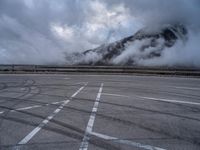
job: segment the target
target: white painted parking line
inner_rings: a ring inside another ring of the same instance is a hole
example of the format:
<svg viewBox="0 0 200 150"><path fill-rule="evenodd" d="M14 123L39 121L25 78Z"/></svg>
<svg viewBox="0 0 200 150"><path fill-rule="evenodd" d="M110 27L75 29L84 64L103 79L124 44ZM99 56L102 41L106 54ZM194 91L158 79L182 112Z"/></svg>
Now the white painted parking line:
<svg viewBox="0 0 200 150"><path fill-rule="evenodd" d="M180 89L193 90L200 90L200 88L192 87L176 87L178 86L174 87L175 88Z"/></svg>
<svg viewBox="0 0 200 150"><path fill-rule="evenodd" d="M33 106L26 107L15 109L16 110L11 110L11 112L22 110L26 110L35 108L42 107L42 105L35 105Z"/></svg>
<svg viewBox="0 0 200 150"><path fill-rule="evenodd" d="M9 111L12 112L17 112L23 110L27 110L31 109L38 108L45 106L53 105L62 103L65 101L57 101L59 102L54 102L43 105L36 105L25 107L14 109ZM5 111L1 111L0 114L6 113L5 112Z"/></svg>
<svg viewBox="0 0 200 150"><path fill-rule="evenodd" d="M200 105L200 103L194 102L185 101L173 100L168 99L158 98L147 97L137 96L138 97L144 99L152 100L155 101L159 101L173 103L178 103L185 104L196 105Z"/></svg>
<svg viewBox="0 0 200 150"><path fill-rule="evenodd" d="M100 133L94 132L90 132L90 135L93 135L97 137L101 138L105 140L117 140L118 138L106 135Z"/></svg>
<svg viewBox="0 0 200 150"><path fill-rule="evenodd" d="M100 102L100 98L102 93L103 87L103 83L101 83L101 85L95 101L90 117L86 128L85 133L80 146L79 150L87 150L88 148L89 142L90 136L89 138L89 133L93 132L92 131L95 119L98 108L99 102Z"/></svg>
<svg viewBox="0 0 200 150"><path fill-rule="evenodd" d="M65 101L60 101L58 102L54 102L50 104L58 104L63 102Z"/></svg>
<svg viewBox="0 0 200 150"><path fill-rule="evenodd" d="M129 98L129 96L117 94L106 93L102 93L102 95L113 96L120 97L124 97Z"/></svg>
<svg viewBox="0 0 200 150"><path fill-rule="evenodd" d="M90 132L90 135L93 135L99 138L101 138L105 140L112 140L113 142L127 145L134 147L141 148L147 150L167 150L162 148L152 146L150 145L143 144L136 142L131 141L129 140L119 139L115 137L110 136L99 133L94 132Z"/></svg>
<svg viewBox="0 0 200 150"><path fill-rule="evenodd" d="M56 114L62 110L64 106L68 104L70 101L71 100L65 100L55 111L44 120L34 129L26 136L17 144L21 145L25 144L30 141L33 137L34 136L53 118L53 116L54 118ZM82 87L74 93L74 94L70 97L73 98L82 90L83 90L83 88L87 85L85 85Z"/></svg>
<svg viewBox="0 0 200 150"><path fill-rule="evenodd" d="M27 89L25 88L20 88L20 90L24 91L25 90Z"/></svg>

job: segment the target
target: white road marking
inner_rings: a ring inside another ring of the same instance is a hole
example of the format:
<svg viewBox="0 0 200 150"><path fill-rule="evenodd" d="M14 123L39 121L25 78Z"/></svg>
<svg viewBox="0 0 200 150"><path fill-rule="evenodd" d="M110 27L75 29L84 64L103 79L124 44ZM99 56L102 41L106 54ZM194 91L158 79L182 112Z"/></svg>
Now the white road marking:
<svg viewBox="0 0 200 150"><path fill-rule="evenodd" d="M117 140L119 138L109 136L107 135L102 134L95 132L90 132L90 134L103 139L108 140Z"/></svg>
<svg viewBox="0 0 200 150"><path fill-rule="evenodd" d="M65 101L60 101L58 102L54 102L50 104L58 104L63 102Z"/></svg>
<svg viewBox="0 0 200 150"><path fill-rule="evenodd" d="M20 88L20 90L24 91L25 90L27 89L25 88Z"/></svg>
<svg viewBox="0 0 200 150"><path fill-rule="evenodd" d="M135 147L140 148L147 150L167 150L162 148L152 146L150 145L142 144L140 143L127 140L119 139L115 137L113 137L106 135L94 132L90 132L90 134L103 139L106 140L112 140L117 143L124 144Z"/></svg>
<svg viewBox="0 0 200 150"><path fill-rule="evenodd" d="M177 103L185 104L196 105L200 105L200 103L194 102L185 101L173 100L168 99L158 98L147 97L137 96L138 97L143 99L147 99L155 101L160 101L164 102Z"/></svg>
<svg viewBox="0 0 200 150"><path fill-rule="evenodd" d="M42 107L42 105L35 105L33 106L26 107L15 109L16 110L11 110L11 112L22 110L26 110L35 108Z"/></svg>
<svg viewBox="0 0 200 150"><path fill-rule="evenodd" d="M180 89L193 90L200 90L200 88L190 87L177 87L177 86L174 88Z"/></svg>
<svg viewBox="0 0 200 150"><path fill-rule="evenodd" d="M78 82L74 84L72 85L74 85L87 84L89 82Z"/></svg>
<svg viewBox="0 0 200 150"><path fill-rule="evenodd" d="M11 110L9 111L12 112L16 112L22 110L27 110L37 108L45 106L43 105L34 105L32 106L24 107ZM46 104L44 105L46 106L53 105L65 102L63 101L57 101L59 102L54 102ZM1 111L0 114L2 114L6 111Z"/></svg>
<svg viewBox="0 0 200 150"><path fill-rule="evenodd" d="M90 138L89 135L92 131L96 115L98 109L99 101L100 103L100 98L102 93L103 87L103 83L101 83L101 85L95 101L90 117L86 128L85 133L80 146L79 150L86 150L88 149L89 141Z"/></svg>
<svg viewBox="0 0 200 150"><path fill-rule="evenodd" d="M117 94L106 93L102 93L102 95L112 96L121 97L127 97L128 99L129 96Z"/></svg>
<svg viewBox="0 0 200 150"><path fill-rule="evenodd" d="M34 129L26 136L18 143L20 145L25 144L30 141L33 137L34 136L50 121L54 116L55 118L55 115L61 111L63 107L69 103L71 101L69 100L65 100L55 111L44 120ZM87 85L85 85L82 87L74 93L71 97L72 98L76 96L82 89L83 91L83 88Z"/></svg>

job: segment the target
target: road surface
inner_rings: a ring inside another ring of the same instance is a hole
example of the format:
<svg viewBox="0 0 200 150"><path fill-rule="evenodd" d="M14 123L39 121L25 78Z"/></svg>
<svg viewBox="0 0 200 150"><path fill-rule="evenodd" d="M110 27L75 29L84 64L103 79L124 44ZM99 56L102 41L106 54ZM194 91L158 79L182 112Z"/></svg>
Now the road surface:
<svg viewBox="0 0 200 150"><path fill-rule="evenodd" d="M0 75L0 150L39 150L43 149L54 150L101 150L105 149L110 150L200 150L200 79L196 78L166 77L151 76L105 75L48 75L43 74L39 75Z"/></svg>

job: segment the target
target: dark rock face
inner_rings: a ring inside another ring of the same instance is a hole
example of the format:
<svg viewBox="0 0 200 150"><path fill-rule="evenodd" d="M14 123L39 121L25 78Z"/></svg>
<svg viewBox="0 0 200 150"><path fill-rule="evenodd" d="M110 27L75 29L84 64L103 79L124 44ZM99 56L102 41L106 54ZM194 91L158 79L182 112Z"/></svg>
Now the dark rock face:
<svg viewBox="0 0 200 150"><path fill-rule="evenodd" d="M179 25L166 25L160 28L153 31L146 28L140 30L132 36L127 37L121 40L107 45L103 45L95 49L88 50L81 54L76 54L75 59L78 58L79 60L76 64L93 65L116 65L114 64L121 65L135 65L137 64L137 60L142 59L151 59L155 57L159 57L162 55L162 51L166 50L171 47L179 40L185 41L187 36L187 32L186 28L182 25L178 24ZM132 53L129 49L129 56L124 58L124 60L118 60L118 56L119 57L125 53L126 49L132 46L133 51ZM138 45L135 47L133 46Z"/></svg>

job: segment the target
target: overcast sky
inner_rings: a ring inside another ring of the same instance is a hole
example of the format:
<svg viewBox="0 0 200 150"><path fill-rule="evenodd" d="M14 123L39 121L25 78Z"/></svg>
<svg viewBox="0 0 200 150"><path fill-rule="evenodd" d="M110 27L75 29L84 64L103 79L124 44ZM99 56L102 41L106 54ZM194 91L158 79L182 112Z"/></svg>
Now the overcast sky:
<svg viewBox="0 0 200 150"><path fill-rule="evenodd" d="M145 26L155 27L160 24L182 23L194 30L198 31L200 24L199 14L200 14L200 0L0 0L0 63L26 63L33 64L60 63L65 63L65 57L64 53L78 52L97 47L102 44L112 42L133 34L141 28Z"/></svg>

